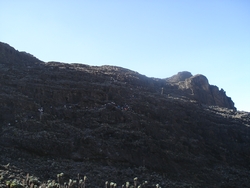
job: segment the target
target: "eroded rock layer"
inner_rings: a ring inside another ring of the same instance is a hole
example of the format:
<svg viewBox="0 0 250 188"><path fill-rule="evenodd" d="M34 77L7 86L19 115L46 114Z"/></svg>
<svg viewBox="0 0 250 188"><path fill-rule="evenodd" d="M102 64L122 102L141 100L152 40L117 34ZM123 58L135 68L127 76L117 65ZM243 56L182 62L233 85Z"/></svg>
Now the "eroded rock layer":
<svg viewBox="0 0 250 188"><path fill-rule="evenodd" d="M210 85L207 78L202 75L193 75L187 72L181 73L168 79L149 78L131 70L113 66L91 66L80 64L70 64L55 62L45 63L27 53L18 51L6 44L0 42L0 153L0 157L2 165L9 163L14 165L20 177L29 172L43 180L52 177L61 172L66 172L71 178L79 173L86 174L93 182L91 187L103 187L105 181L117 180L119 184L137 176L142 179L155 183L159 182L162 187L183 187L187 186L204 187L226 187L230 185L237 187L242 187L249 184L250 166L250 139L249 135L250 113L236 111L234 104L224 91L215 86ZM2 166L2 174L8 170L7 166Z"/></svg>

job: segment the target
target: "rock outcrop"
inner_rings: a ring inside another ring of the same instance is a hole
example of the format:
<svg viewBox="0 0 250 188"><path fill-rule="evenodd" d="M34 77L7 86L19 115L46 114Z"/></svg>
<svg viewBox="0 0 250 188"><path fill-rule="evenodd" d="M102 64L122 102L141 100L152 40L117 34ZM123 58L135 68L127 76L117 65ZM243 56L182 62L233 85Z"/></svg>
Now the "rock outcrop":
<svg viewBox="0 0 250 188"><path fill-rule="evenodd" d="M192 76L188 72L171 82L164 79L149 78L131 70L113 66L91 66L80 64L70 64L54 62L45 63L27 53L21 53L8 45L0 43L0 144L1 175L5 178L10 169L5 166L8 162L14 166L15 173L19 173L20 177L27 171L42 180L54 177L59 173L64 172L76 178L77 173L87 175L92 187L103 187L105 181L111 181L115 179L121 185L124 181L137 177L142 180L149 180L152 184L160 183L162 187L230 187L246 187L250 182L249 178L250 172L250 138L249 134L250 118L249 113L235 111L232 101L227 97L223 91L214 86L209 85L207 78L201 75Z"/></svg>
<svg viewBox="0 0 250 188"><path fill-rule="evenodd" d="M183 81L184 81L188 78L192 77L192 74L191 73L187 71L182 71L184 72L179 72L175 75L174 75L171 77L166 79L168 83L169 82L176 83Z"/></svg>
<svg viewBox="0 0 250 188"><path fill-rule="evenodd" d="M188 95L190 99L191 98L201 103L202 104L218 106L227 108L235 110L234 103L231 99L231 98L227 96L225 91L223 89L219 90L218 86L210 85L208 80L205 76L200 74L192 76L192 74L188 72L179 72L178 74L171 77L171 78L167 79L167 81L172 83L178 86L178 88Z"/></svg>

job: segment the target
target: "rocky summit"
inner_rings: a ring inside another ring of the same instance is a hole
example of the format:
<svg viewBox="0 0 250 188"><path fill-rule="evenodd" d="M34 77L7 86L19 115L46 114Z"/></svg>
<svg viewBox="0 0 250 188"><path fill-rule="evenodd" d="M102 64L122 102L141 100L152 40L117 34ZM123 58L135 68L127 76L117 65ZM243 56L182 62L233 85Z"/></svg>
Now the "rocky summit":
<svg viewBox="0 0 250 188"><path fill-rule="evenodd" d="M27 52L19 52L7 44L0 42L0 171L0 187L84 187L95 188L106 187L165 187L250 187L250 112L237 111L231 98L227 96L224 90L210 84L207 78L203 75L193 75L189 72L185 71L166 79L150 78L131 70L114 66L92 66L81 64L71 64L56 62L43 62Z"/></svg>

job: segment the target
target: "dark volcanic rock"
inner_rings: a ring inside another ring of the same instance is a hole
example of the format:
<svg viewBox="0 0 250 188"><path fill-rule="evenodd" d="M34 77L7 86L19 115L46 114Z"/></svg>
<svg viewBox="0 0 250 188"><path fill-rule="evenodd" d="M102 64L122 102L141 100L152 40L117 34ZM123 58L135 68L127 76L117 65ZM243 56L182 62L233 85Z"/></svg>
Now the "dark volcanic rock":
<svg viewBox="0 0 250 188"><path fill-rule="evenodd" d="M0 42L0 64L1 66L6 65L10 68L16 69L16 68L20 67L25 68L29 68L29 66L34 66L38 64L42 64L42 61L38 60L37 58L30 54L25 52L19 52L9 45L5 43Z"/></svg>
<svg viewBox="0 0 250 188"><path fill-rule="evenodd" d="M243 187L249 184L250 166L250 139L249 135L250 117L249 113L235 111L232 100L226 96L224 91L210 85L206 77L202 75L193 76L189 73L179 73L179 78L172 82L161 79L149 78L131 70L113 66L91 66L80 64L70 64L54 62L45 63L26 53L19 52L6 44L0 43L0 86L0 157L1 165L11 164L10 169L0 166L1 184L6 179L14 175L20 179L28 172L41 179L55 178L56 174L64 172L71 178L77 177L77 173L87 175L92 187L103 187L105 182L116 180L119 185L137 176L141 183L145 180L149 181L152 186L159 182L162 187Z"/></svg>

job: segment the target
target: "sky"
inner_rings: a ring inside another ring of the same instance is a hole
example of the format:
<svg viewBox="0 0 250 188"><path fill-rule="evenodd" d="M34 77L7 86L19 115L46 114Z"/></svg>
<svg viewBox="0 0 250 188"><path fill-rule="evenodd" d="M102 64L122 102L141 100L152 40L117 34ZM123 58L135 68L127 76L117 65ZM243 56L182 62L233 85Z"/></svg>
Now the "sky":
<svg viewBox="0 0 250 188"><path fill-rule="evenodd" d="M145 0L53 0L0 0L0 41L7 43L19 51L25 51L46 62L51 61L70 63L80 63L99 66L104 65L113 65L131 69L149 77L167 78L181 71L188 71L194 74L203 74L208 78L209 83L225 90L227 95L232 98L237 109L250 112L250 8L250 0Z"/></svg>

